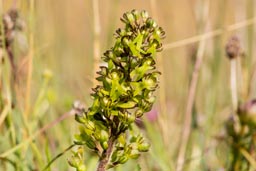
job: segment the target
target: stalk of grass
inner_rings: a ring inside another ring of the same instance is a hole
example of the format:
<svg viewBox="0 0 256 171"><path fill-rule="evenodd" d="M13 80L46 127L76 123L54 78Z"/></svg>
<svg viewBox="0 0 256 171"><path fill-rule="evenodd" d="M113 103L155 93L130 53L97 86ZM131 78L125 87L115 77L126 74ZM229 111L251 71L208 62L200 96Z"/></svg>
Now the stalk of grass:
<svg viewBox="0 0 256 171"><path fill-rule="evenodd" d="M246 63L248 67L248 69L251 69L252 65L251 66L253 58L253 53L254 49L253 51L254 35L254 25L252 25L247 27L247 43L248 49L247 51L248 55ZM254 5L255 1L253 0L246 0L246 18L250 18L254 17Z"/></svg>
<svg viewBox="0 0 256 171"><path fill-rule="evenodd" d="M231 98L232 102L233 112L236 113L238 108L238 81L241 82L243 81L242 77L241 62L239 58L240 58L241 52L240 41L237 36L232 36L228 42L226 46L226 54L227 56L230 60L230 82ZM241 90L241 85L240 88ZM238 79L239 77L239 81Z"/></svg>
<svg viewBox="0 0 256 171"><path fill-rule="evenodd" d="M1 126L2 125L4 121L11 109L11 104L9 100L7 101L6 102L6 103L2 111L1 110L0 119L0 128Z"/></svg>
<svg viewBox="0 0 256 171"><path fill-rule="evenodd" d="M1 78L0 85L0 95L1 93L0 100L1 105L0 109L0 129L3 125L3 130L4 128L4 124L2 123L6 123L7 129L9 129L10 130L8 138L9 138L10 144L15 144L16 138L15 130L14 127L11 116L8 114L11 114L12 110L12 105L13 101L12 99L11 82L12 74L11 74L13 67L12 69L11 61L10 57L8 61L7 55L9 55L8 52L7 48L6 41L6 35L4 27L3 16L4 16L3 11L3 2L4 1L0 0L0 10L1 34L2 46L0 50L2 53L0 57L1 62L0 65L0 80ZM17 171L17 165L11 159L5 158L0 158L1 161L9 161L14 167ZM2 169L3 168L7 167L6 166L4 162Z"/></svg>
<svg viewBox="0 0 256 171"><path fill-rule="evenodd" d="M238 22L234 24L229 25L225 28L221 28L213 30L212 31L201 34L187 38L182 40L176 41L172 43L168 43L164 45L163 46L163 47L165 50L172 49L187 45L198 42L202 40L211 39L214 37L218 36L227 32L229 32L240 29L246 27L247 27L256 23L256 17L254 17L240 22Z"/></svg>
<svg viewBox="0 0 256 171"><path fill-rule="evenodd" d="M200 144L201 152L208 148L209 142L210 135L216 134L216 130L220 127L221 123L219 121L222 117L223 112L219 111L218 107L220 95L221 87L219 86L221 81L221 69L223 62L223 49L221 48L225 39L227 32L225 32L217 37L213 37L213 59L209 58L206 63L211 64L207 66L211 71L210 82L205 83L212 88L210 91L204 90L201 91L206 91L205 97L207 97L206 102L204 106L204 114L206 117L206 121L204 127L204 136L199 131L199 136L203 138ZM227 6L228 3L227 0L219 0L216 2L218 5L216 11L222 11L221 13L217 13L215 23L212 22L213 28L226 28L226 24L225 20L228 13ZM206 170L209 166L209 159L207 156L201 158L200 167L201 170ZM214 158L216 153L212 150L208 155ZM216 140L212 139L211 138L210 143ZM198 138L194 140L198 143Z"/></svg>
<svg viewBox="0 0 256 171"><path fill-rule="evenodd" d="M31 104L30 100L31 96L31 84L33 68L34 49L34 31L33 27L34 17L34 0L31 0L27 3L29 3L29 41L29 50L27 58L28 58L28 71L26 80L26 84L25 101L25 108L22 116L22 120L24 125L24 129L26 134L24 137L24 139L30 135L30 129L29 125L28 116L30 114Z"/></svg>
<svg viewBox="0 0 256 171"><path fill-rule="evenodd" d="M29 43L28 62L28 71L26 83L26 87L25 104L25 108L24 112L22 116L24 126L26 134L24 137L25 139L30 136L30 128L31 130L29 123L29 114L32 112L31 107L31 91L32 77L33 69L34 49L34 24L35 6L35 2L34 0L30 0L29 3ZM36 144L30 141L29 142L30 144L34 155L37 160L39 167L42 167L43 161L42 157ZM23 150L26 151L26 149Z"/></svg>
<svg viewBox="0 0 256 171"><path fill-rule="evenodd" d="M164 151L159 150L158 152L152 152L151 155L154 159L158 158L158 160L163 160L158 162L159 167L166 169L170 168L169 169L173 170L175 167L173 161L166 162L165 159L169 159L171 157L169 141L170 134L168 126L169 124L166 101L167 97L166 86L165 77L165 73L164 62L162 53L159 54L157 54L157 65L161 73L160 80L161 80L159 84L160 88L158 93L159 101L158 105L160 114L158 118L157 123L159 127L161 133L160 134L160 139L157 140L163 141L162 145L162 149L163 148L167 149ZM152 16L157 20L159 20L158 12L157 8L157 4L156 0L150 0L150 7L152 12ZM153 140L155 136L153 132L152 125L148 124L147 129L151 130L152 131L148 131L149 136L153 135L152 136L151 140ZM155 143L157 144L160 143L156 141ZM154 149L152 149L156 151L158 150ZM153 141L152 144L154 144Z"/></svg>
<svg viewBox="0 0 256 171"><path fill-rule="evenodd" d="M235 112L237 109L238 104L237 89L237 60L235 59L231 59L230 64L230 85L231 93L232 101L233 111Z"/></svg>
<svg viewBox="0 0 256 171"><path fill-rule="evenodd" d="M49 141L47 138L46 143L45 153L47 162L48 163L52 162L51 161L51 152L49 146ZM48 170L49 171L51 171L51 167L49 165Z"/></svg>
<svg viewBox="0 0 256 171"><path fill-rule="evenodd" d="M4 122L8 115L11 111L12 98L11 97L10 80L10 76L8 70L9 72L8 64L6 61L2 68L3 73L2 77L3 81L3 85L5 92L4 94L6 95L3 100L4 103L2 104L4 105L3 110L0 110L1 114L0 115L0 128L1 126Z"/></svg>
<svg viewBox="0 0 256 171"><path fill-rule="evenodd" d="M168 147L169 142L168 137L169 137L168 132L169 134L168 127L167 109L166 102L166 95L165 82L164 75L165 77L164 66L163 57L161 53L156 57L159 70L162 74L160 79L161 79L160 83L159 96L159 113L161 113L161 114L158 120L161 132L162 132L162 136L164 143L167 149L169 146ZM157 9L156 0L150 0L150 6L154 17L157 21L159 19Z"/></svg>
<svg viewBox="0 0 256 171"><path fill-rule="evenodd" d="M3 33L5 33L3 20L2 19L4 14L3 11L3 0L0 0L0 15L1 19L0 23L0 27L2 35L0 35L2 37L0 37L2 40L5 40L5 34ZM1 54L0 52L0 66L1 64L0 71L0 77L1 79L3 74L2 71L3 73L4 59L3 61L4 57L5 52L4 54L4 52L6 48L6 46L5 41L3 41L2 46L2 48L0 50ZM0 88L1 88L0 90L2 90L3 85L2 84L2 79L0 82Z"/></svg>
<svg viewBox="0 0 256 171"><path fill-rule="evenodd" d="M31 89L31 84L33 68L34 49L34 26L33 28L34 20L34 12L35 4L34 0L30 0L29 3L30 16L29 25L29 44L28 61L28 72L26 86L25 106L25 111L24 113L26 121L30 112L30 108L31 102L30 103Z"/></svg>
<svg viewBox="0 0 256 171"><path fill-rule="evenodd" d="M240 105L238 108L238 100L242 98L238 94L237 83L243 81L242 77L238 77L238 75L242 75L243 74L237 72L242 72L239 69L240 62L238 62L239 58L241 54L241 50L240 43L239 39L235 36L234 36L232 37L231 37L226 46L226 52L227 56L230 60L230 84L231 96L233 112L232 119L233 117L233 126L232 124L234 134L229 130L233 130L231 128L227 129L227 131L232 138L233 138L232 147L232 160L230 168L233 171L233 170L238 171L245 167L245 166L250 167L249 162L253 167L253 162L248 154L249 154L246 150L250 151L251 150L248 146L248 143L251 141L252 137L252 133L250 130L251 128L247 121L244 118L248 109L244 109ZM244 156L246 160L242 160Z"/></svg>
<svg viewBox="0 0 256 171"><path fill-rule="evenodd" d="M196 57L196 61L192 75L192 79L190 84L188 97L187 102L186 111L185 111L183 127L182 131L181 136L180 146L177 159L176 170L178 171L182 171L186 155L186 151L189 139L189 137L191 130L192 113L192 109L194 104L195 97L197 84L198 82L199 72L202 64L205 48L205 41L204 36L199 43L199 46ZM203 15L204 28L203 29L205 33L207 26L207 20L209 13L209 0L207 0L206 2L205 0Z"/></svg>
<svg viewBox="0 0 256 171"><path fill-rule="evenodd" d="M97 80L95 79L97 76L97 74L96 73L99 65L100 57L100 35L101 29L100 22L99 5L99 0L92 0L93 10L94 31L93 52L94 61L93 74L93 86L94 88L97 84Z"/></svg>
<svg viewBox="0 0 256 171"><path fill-rule="evenodd" d="M114 0L114 2L111 7L111 12L110 16L108 20L110 21L114 18L118 18L118 11L120 7L120 1L118 0ZM108 30L107 45L107 46L111 44L113 41L113 36L112 38L113 33L115 30L116 24L116 20L113 20L109 26Z"/></svg>
<svg viewBox="0 0 256 171"><path fill-rule="evenodd" d="M43 171L45 171L50 168L51 164L55 162L53 161L55 161L62 156L68 151L74 147L75 146L77 145L75 144L73 144L68 147L62 152L57 155L49 162L48 163L42 170Z"/></svg>
<svg viewBox="0 0 256 171"><path fill-rule="evenodd" d="M0 17L1 21L1 29L0 27L1 31L2 35L1 34L2 38L3 42L2 41L3 46L1 50L0 48L0 51L2 51L2 54L0 54L1 55L2 55L4 56L0 56L1 61L0 64L2 65L2 58L4 58L5 55L4 52L6 49L6 45L4 40L5 40L4 28L3 17L3 4L2 0L0 0L0 11L1 19ZM0 126L1 126L5 119L7 115L11 108L11 103L8 97L8 101L7 99L5 106L2 111L0 111L1 112L0 119ZM4 73L2 76L3 68L7 68L3 66L2 66L0 68L0 76L1 80L3 77L4 79L4 81L7 85L8 81L6 77L5 79L4 77ZM10 86L6 85L7 86L6 88L9 93L9 89L8 87ZM0 87L2 87L2 82L0 82ZM1 96L0 98L2 98Z"/></svg>
<svg viewBox="0 0 256 171"><path fill-rule="evenodd" d="M3 56L0 56L1 62L0 64L2 65L0 68L0 78L2 82L3 79L3 83L1 82L0 83L0 87L4 87L2 91L6 90L5 91L6 97L3 99L0 99L1 100L3 100L4 104L4 107L2 111L0 110L1 113L0 118L0 127L6 118L8 114L11 110L12 99L11 92L10 77L8 64L7 60L3 60L4 62L2 63L2 58L6 58L6 53L5 53L7 49L5 41L6 37L5 36L4 24L2 19L4 14L3 13L3 2L4 1L0 0L0 7L1 29L0 27L1 31L2 35L1 34L2 43L2 47L0 50L1 51ZM1 96L0 98L2 98ZM2 95L2 92L1 93Z"/></svg>
<svg viewBox="0 0 256 171"><path fill-rule="evenodd" d="M249 154L251 153L247 153L249 152L245 149L241 147L239 147L239 151L245 158L250 164L253 169L255 170L256 168L256 162L254 158Z"/></svg>

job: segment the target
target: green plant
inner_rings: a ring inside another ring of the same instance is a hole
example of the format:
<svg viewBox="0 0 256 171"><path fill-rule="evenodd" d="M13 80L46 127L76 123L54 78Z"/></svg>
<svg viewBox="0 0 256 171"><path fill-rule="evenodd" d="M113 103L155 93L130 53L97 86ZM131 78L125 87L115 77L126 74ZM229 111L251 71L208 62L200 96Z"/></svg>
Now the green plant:
<svg viewBox="0 0 256 171"><path fill-rule="evenodd" d="M146 112L150 111L155 100L154 92L158 86L158 77L160 73L156 70L155 63L155 53L162 50L161 40L165 34L162 28L158 26L154 20L148 16L146 11L139 12L133 9L131 12L126 12L120 20L125 24L125 28L116 30L115 38L116 40L113 48L105 52L102 60L108 64L100 67L99 76L97 79L102 84L94 88L92 94L93 102L90 108L85 112L76 115L76 121L80 123L80 134L75 135L75 143L79 145L85 145L94 151L99 157L98 171L104 171L108 169L124 163L130 159L137 159L142 152L148 151L150 145L145 140L141 134L133 130L133 124L136 119L140 117ZM70 165L74 167L79 171L86 170L83 159L81 148L78 150L69 161Z"/></svg>
<svg viewBox="0 0 256 171"><path fill-rule="evenodd" d="M228 141L230 148L231 156L229 165L227 170L234 171L256 170L255 153L255 149L256 145L255 141L256 111L256 101L255 99L247 101L248 102L243 102L242 98L238 96L238 92L237 83L239 83L237 77L238 73L237 72L237 68L241 64L237 64L238 60L241 55L241 47L239 39L234 35L229 41L226 47L226 52L227 56L230 60L231 64L231 90L233 109L233 113L229 120L226 123L226 131L228 135ZM238 103L238 99L240 99L240 106Z"/></svg>

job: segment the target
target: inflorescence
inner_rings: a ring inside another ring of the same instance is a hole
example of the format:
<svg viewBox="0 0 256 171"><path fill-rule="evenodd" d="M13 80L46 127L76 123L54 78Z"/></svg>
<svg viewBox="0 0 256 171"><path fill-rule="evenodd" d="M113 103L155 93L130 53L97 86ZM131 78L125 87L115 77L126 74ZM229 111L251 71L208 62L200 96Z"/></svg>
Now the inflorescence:
<svg viewBox="0 0 256 171"><path fill-rule="evenodd" d="M99 77L96 78L101 84L94 88L91 95L93 100L91 107L81 115L76 115L76 121L81 122L80 134L75 135L75 143L81 145L85 145L96 152L101 158L105 155L109 155L111 161L108 161L107 168L113 167L119 164L125 163L129 159L134 159L138 158L141 152L148 151L149 145L141 135L133 135L131 128L136 118L142 117L144 113L150 111L155 100L154 92L158 86L158 79L160 72L156 70L155 53L162 50L161 38L164 38L165 32L157 24L153 19L149 17L146 11L139 12L133 9L131 12L126 12L121 20L126 26L122 29L117 29L115 35L115 45L104 53L102 60L107 63L107 66L100 66ZM113 149L111 154L105 154L108 148L113 144ZM75 167L78 160L71 159L70 164ZM131 134L124 134L128 129Z"/></svg>

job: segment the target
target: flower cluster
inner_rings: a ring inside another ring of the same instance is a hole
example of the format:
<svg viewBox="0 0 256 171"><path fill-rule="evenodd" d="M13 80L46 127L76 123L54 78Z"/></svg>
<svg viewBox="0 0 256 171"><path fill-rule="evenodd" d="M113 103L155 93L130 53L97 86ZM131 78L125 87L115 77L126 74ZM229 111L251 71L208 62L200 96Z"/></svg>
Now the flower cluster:
<svg viewBox="0 0 256 171"><path fill-rule="evenodd" d="M147 151L149 146L141 135L123 134L129 129L131 133L131 124L134 123L135 119L140 117L146 112L150 111L155 100L154 92L158 86L158 77L160 73L156 70L155 53L162 50L161 40L165 34L162 28L158 26L154 20L148 16L146 11L140 12L133 10L124 14L121 20L125 25L125 28L116 30L115 38L116 40L113 47L105 52L102 60L107 63L107 66L101 66L97 80L102 83L93 89L92 97L93 102L90 108L82 115L76 115L76 120L83 125L80 128L80 134L76 136L75 142L81 145L85 144L90 148L95 150L101 157L109 147L109 141L111 138L114 142L114 147L108 167L113 167L118 164L122 164L131 158L137 158L141 152Z"/></svg>

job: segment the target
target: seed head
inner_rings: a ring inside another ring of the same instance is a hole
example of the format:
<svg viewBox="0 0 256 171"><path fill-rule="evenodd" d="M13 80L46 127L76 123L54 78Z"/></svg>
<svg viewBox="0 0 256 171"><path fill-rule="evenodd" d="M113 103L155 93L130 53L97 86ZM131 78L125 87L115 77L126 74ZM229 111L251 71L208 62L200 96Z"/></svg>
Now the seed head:
<svg viewBox="0 0 256 171"><path fill-rule="evenodd" d="M241 54L241 47L239 38L236 36L232 36L228 41L226 45L226 54L229 59L233 59L237 57Z"/></svg>

